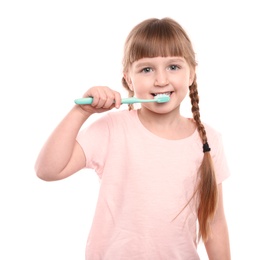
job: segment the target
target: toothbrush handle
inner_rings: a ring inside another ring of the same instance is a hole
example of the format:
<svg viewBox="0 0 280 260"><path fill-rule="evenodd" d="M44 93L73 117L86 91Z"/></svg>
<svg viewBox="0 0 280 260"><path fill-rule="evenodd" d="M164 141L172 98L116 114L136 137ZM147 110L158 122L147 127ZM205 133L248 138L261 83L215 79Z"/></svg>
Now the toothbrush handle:
<svg viewBox="0 0 280 260"><path fill-rule="evenodd" d="M131 97L129 98L122 98L121 103L124 104L129 104L140 103L149 102L148 100L140 99L139 99L135 97Z"/></svg>
<svg viewBox="0 0 280 260"><path fill-rule="evenodd" d="M148 100L140 99L133 97L129 97L131 98L122 98L121 103L124 104L130 104L139 103L150 102L154 102L157 100ZM75 99L74 102L79 105L84 105L91 104L93 102L93 98L91 97L86 97L88 98L83 98Z"/></svg>
<svg viewBox="0 0 280 260"><path fill-rule="evenodd" d="M79 98L74 100L75 103L79 105L84 105L91 104L93 102L93 98L92 97L89 97L85 98Z"/></svg>

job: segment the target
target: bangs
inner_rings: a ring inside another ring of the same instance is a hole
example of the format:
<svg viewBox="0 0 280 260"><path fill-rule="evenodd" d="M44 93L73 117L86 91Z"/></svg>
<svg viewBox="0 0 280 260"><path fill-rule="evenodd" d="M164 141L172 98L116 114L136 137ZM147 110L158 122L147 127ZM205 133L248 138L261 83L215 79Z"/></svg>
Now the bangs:
<svg viewBox="0 0 280 260"><path fill-rule="evenodd" d="M185 43L186 43L186 38L183 33L181 34L176 33L170 25L166 24L161 24L155 23L147 27L143 30L139 31L134 37L132 42L130 42L130 50L132 50L129 56L129 62L131 63L145 57L159 57L157 56L165 57L172 56L183 57L187 60L188 52L188 48Z"/></svg>

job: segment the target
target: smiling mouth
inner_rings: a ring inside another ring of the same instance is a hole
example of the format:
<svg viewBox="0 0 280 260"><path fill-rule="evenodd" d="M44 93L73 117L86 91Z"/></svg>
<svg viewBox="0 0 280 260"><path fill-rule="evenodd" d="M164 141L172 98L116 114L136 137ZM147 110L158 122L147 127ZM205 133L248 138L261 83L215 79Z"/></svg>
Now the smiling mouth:
<svg viewBox="0 0 280 260"><path fill-rule="evenodd" d="M163 95L167 96L165 95L170 96L172 96L170 95L174 92L172 90L171 92L167 92L157 93L151 93L151 95L155 97Z"/></svg>

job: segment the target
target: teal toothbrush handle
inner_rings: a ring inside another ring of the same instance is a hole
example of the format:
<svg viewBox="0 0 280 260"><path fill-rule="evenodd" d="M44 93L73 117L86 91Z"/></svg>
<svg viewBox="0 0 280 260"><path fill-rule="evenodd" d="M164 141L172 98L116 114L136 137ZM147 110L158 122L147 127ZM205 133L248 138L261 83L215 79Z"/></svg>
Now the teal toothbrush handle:
<svg viewBox="0 0 280 260"><path fill-rule="evenodd" d="M157 99L140 99L135 97L131 97L129 98L122 98L121 103L124 104L128 104L141 103L156 102L157 102Z"/></svg>
<svg viewBox="0 0 280 260"><path fill-rule="evenodd" d="M133 97L129 98L122 98L121 103L123 104L127 104L142 103L153 102L157 102L157 100L155 99L140 99ZM91 97L86 97L88 98L83 98L75 99L74 102L79 105L84 105L91 104L93 102L93 98Z"/></svg>
<svg viewBox="0 0 280 260"><path fill-rule="evenodd" d="M88 98L83 98L75 99L74 102L79 105L84 105L91 104L93 102L93 98L91 97L86 97Z"/></svg>

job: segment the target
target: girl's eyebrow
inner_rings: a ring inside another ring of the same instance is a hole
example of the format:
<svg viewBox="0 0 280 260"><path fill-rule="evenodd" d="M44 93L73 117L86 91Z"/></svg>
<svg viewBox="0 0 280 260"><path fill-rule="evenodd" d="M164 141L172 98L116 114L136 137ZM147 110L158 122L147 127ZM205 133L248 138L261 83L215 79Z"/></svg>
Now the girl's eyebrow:
<svg viewBox="0 0 280 260"><path fill-rule="evenodd" d="M154 62L150 61L152 62L148 61L144 61L142 62L138 62L140 63L136 64L135 68L148 67L154 64ZM184 58L174 58L164 61L166 63L183 63L185 61Z"/></svg>
<svg viewBox="0 0 280 260"><path fill-rule="evenodd" d="M186 60L183 58L175 58L168 61L169 62L183 62Z"/></svg>
<svg viewBox="0 0 280 260"><path fill-rule="evenodd" d="M139 62L141 63L137 63L135 67L136 69L139 68L144 67L148 67L152 65L152 62Z"/></svg>

